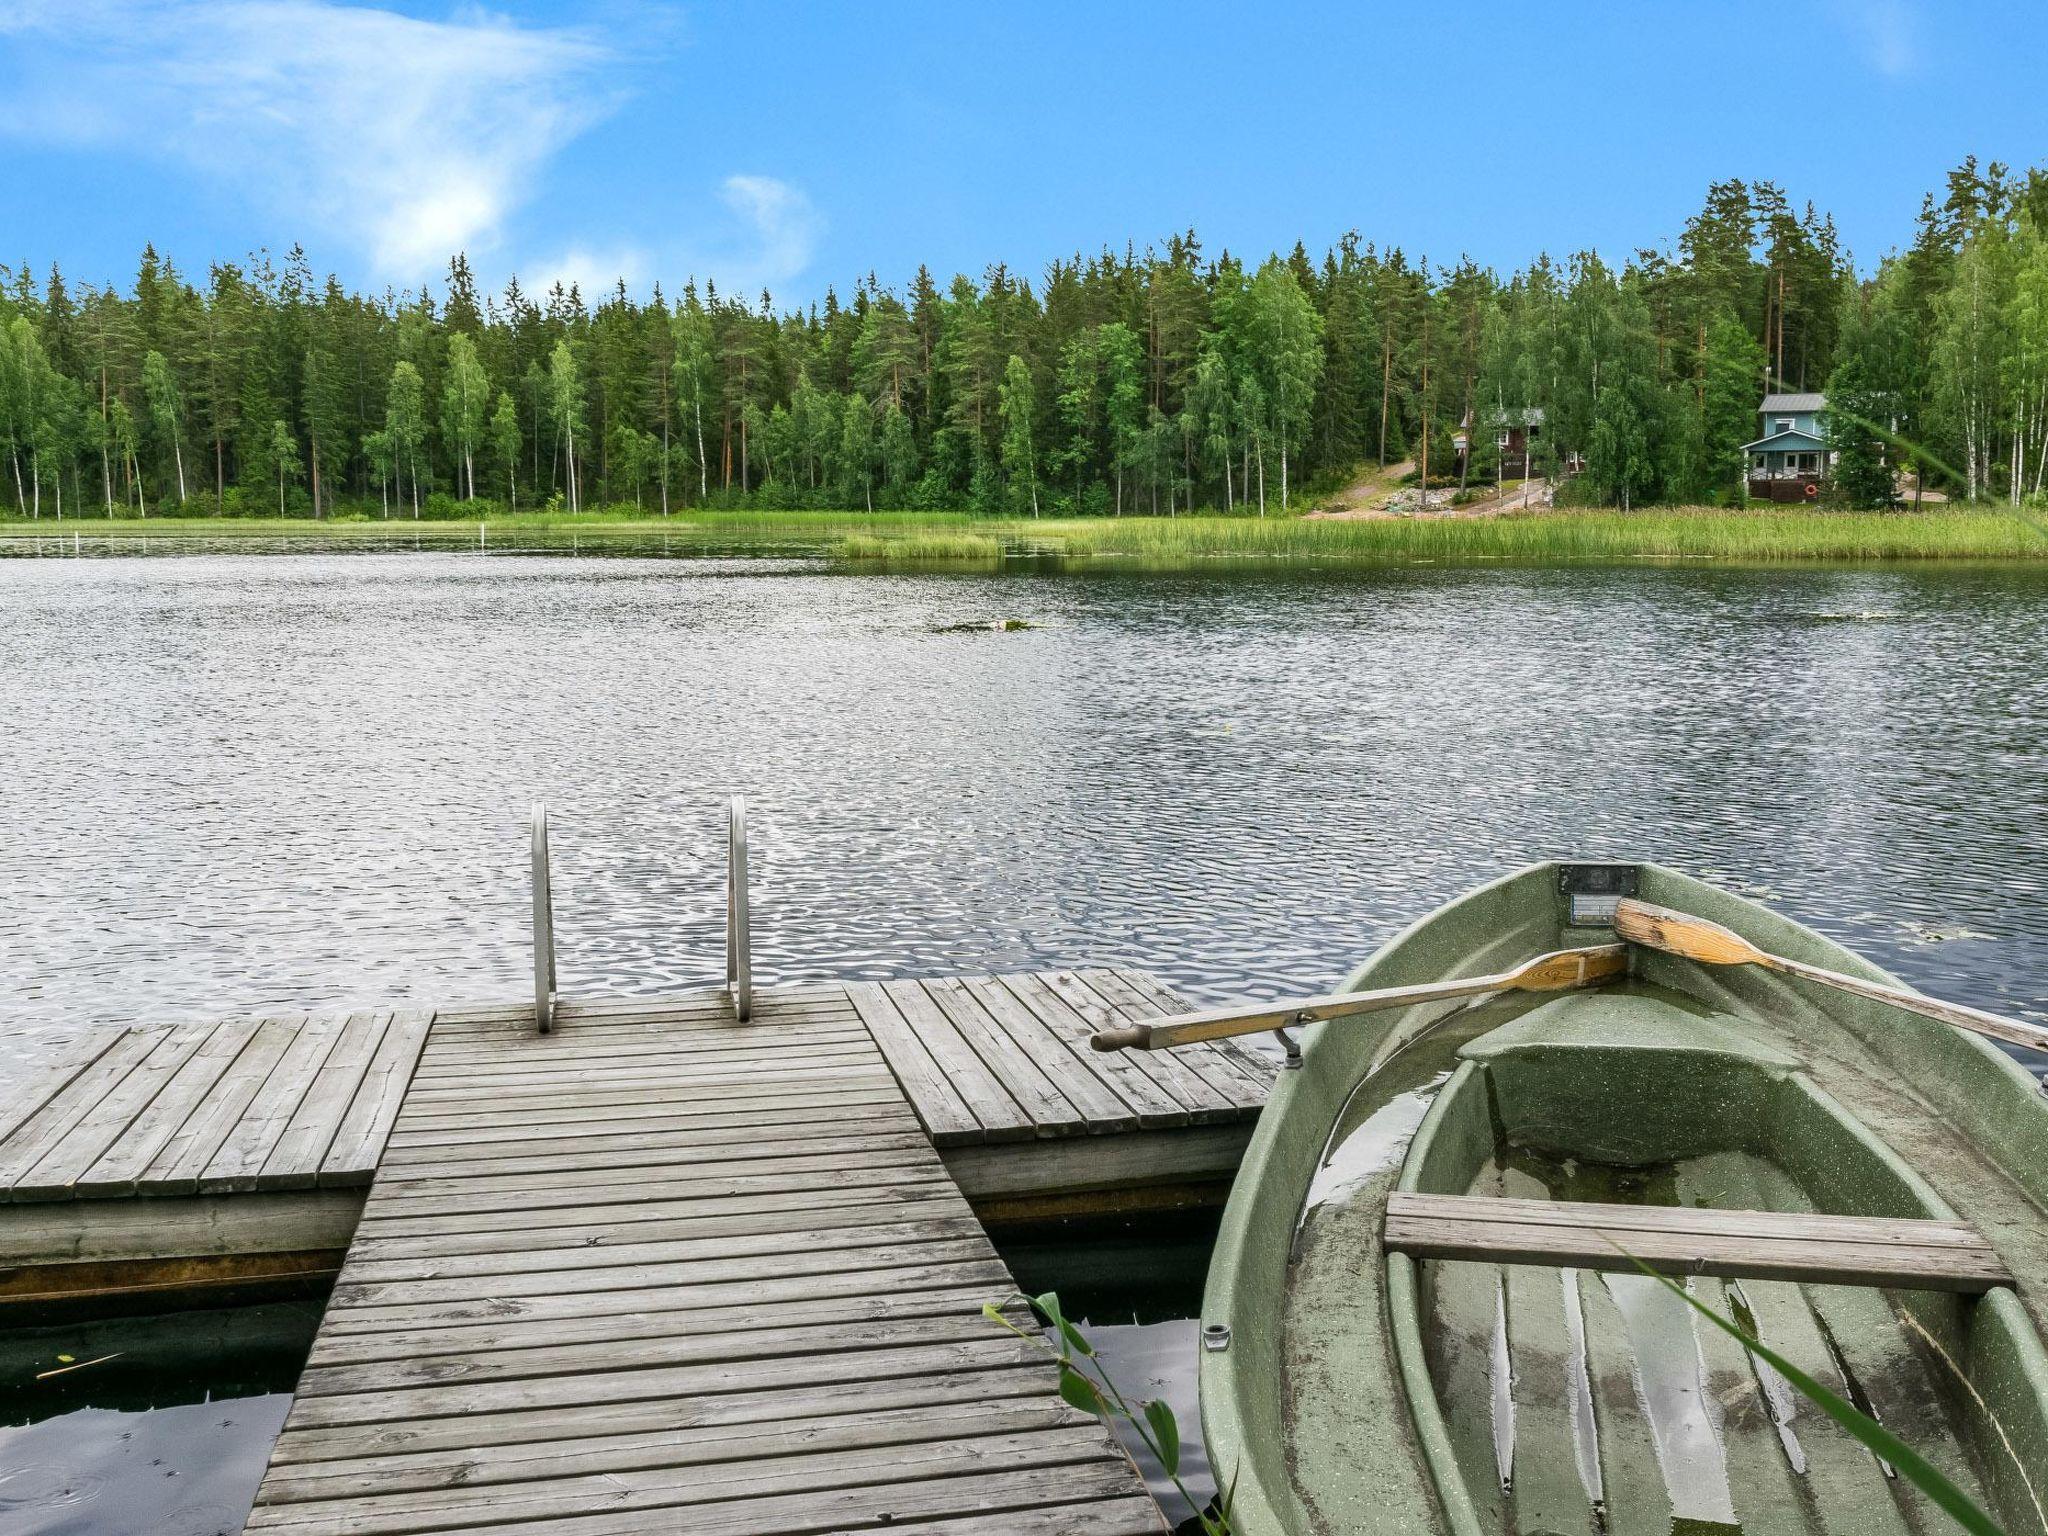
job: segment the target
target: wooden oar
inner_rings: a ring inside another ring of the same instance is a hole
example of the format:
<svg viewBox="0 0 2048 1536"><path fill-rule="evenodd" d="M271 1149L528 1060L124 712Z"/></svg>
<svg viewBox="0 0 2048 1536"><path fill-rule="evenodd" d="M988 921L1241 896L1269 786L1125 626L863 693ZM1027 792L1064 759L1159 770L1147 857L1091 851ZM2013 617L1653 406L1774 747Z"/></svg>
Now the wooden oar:
<svg viewBox="0 0 2048 1536"><path fill-rule="evenodd" d="M1753 965L1804 979L2010 1043L2048 1052L2048 1029L1769 953L1722 925L1677 911L1625 898L1617 904L1615 930L1631 942L1710 965Z"/></svg>
<svg viewBox="0 0 2048 1536"><path fill-rule="evenodd" d="M1144 1049L1151 1050L1433 1002L1511 990L1537 992L1567 990L1624 975L1628 964L1626 945L1612 944L1552 952L1505 972L1450 981L1266 1003L1249 1010L1241 1006L1177 1015L1150 1023L1098 1032L1090 1040L1096 1050Z"/></svg>

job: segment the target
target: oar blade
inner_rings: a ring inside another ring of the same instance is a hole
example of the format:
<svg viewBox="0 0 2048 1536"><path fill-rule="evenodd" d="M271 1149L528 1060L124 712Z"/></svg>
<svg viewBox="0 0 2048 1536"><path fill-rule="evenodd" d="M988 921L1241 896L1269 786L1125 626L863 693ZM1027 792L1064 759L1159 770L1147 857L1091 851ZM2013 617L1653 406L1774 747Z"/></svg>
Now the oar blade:
<svg viewBox="0 0 2048 1536"><path fill-rule="evenodd" d="M1626 897L1618 902L1613 926L1624 940L1709 965L1768 964L1768 958L1761 950L1731 930L1714 922Z"/></svg>
<svg viewBox="0 0 2048 1536"><path fill-rule="evenodd" d="M1569 990L1626 974L1629 965L1627 948L1623 943L1558 951L1540 956L1508 974L1504 980L1507 987L1517 990L1535 992Z"/></svg>

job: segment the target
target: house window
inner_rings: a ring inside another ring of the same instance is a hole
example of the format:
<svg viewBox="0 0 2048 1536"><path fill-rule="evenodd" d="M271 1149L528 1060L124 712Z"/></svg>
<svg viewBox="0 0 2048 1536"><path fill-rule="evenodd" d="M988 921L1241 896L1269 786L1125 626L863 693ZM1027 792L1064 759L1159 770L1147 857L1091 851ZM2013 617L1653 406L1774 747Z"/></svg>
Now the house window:
<svg viewBox="0 0 2048 1536"><path fill-rule="evenodd" d="M1781 432L1792 430L1793 426L1793 422L1791 418L1781 418L1776 421L1775 430Z"/></svg>

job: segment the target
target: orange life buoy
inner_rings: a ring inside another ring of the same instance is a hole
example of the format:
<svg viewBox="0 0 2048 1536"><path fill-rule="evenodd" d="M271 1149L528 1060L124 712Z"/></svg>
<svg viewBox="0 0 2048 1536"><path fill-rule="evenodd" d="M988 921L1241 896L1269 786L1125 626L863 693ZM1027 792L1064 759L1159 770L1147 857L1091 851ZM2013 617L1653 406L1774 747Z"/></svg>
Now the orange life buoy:
<svg viewBox="0 0 2048 1536"><path fill-rule="evenodd" d="M1803 494L1807 500L1817 500L1819 490L1817 482L1808 481L1804 487Z"/></svg>

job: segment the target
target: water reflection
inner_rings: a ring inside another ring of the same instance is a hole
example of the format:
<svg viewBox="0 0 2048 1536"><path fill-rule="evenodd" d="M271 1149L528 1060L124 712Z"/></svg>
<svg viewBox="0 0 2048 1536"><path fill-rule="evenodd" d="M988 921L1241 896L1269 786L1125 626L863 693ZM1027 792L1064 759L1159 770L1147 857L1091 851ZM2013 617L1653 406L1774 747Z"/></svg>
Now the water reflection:
<svg viewBox="0 0 2048 1536"><path fill-rule="evenodd" d="M747 790L756 813L756 971L773 979L1114 961L1148 966L1198 998L1329 984L1396 927L1477 881L1537 856L1655 856L1767 898L1933 991L1994 1009L2047 1018L2048 573L2034 570L1272 569L1195 573L840 574L815 561L492 558L428 552L0 561L0 760L12 807L0 831L0 1053L40 1054L83 1026L297 1004L518 996L526 982L523 806L537 796L554 806L560 977L569 994L712 984L721 974L719 794ZM1013 618L1031 630L944 632Z"/></svg>
<svg viewBox="0 0 2048 1536"><path fill-rule="evenodd" d="M996 1234L999 1251L1025 1293L1058 1292L1064 1314L1078 1322L1117 1387L1134 1406L1142 1399L1162 1398L1173 1408L1182 1438L1180 1479L1197 1501L1205 1503L1216 1494L1216 1478L1208 1462L1200 1425L1197 1374L1201 1295L1219 1213L1212 1211L1114 1221L1061 1222ZM1136 1436L1119 1424L1119 1434L1170 1520L1189 1530L1195 1513Z"/></svg>
<svg viewBox="0 0 2048 1536"><path fill-rule="evenodd" d="M234 1536L242 1527L311 1341L320 1308L310 1301L0 1332L0 1528L15 1536Z"/></svg>

